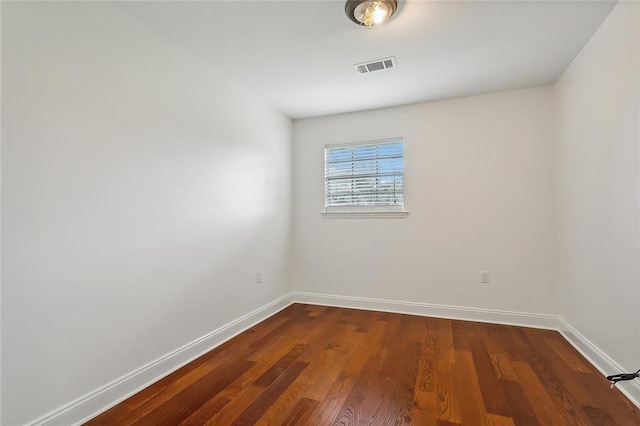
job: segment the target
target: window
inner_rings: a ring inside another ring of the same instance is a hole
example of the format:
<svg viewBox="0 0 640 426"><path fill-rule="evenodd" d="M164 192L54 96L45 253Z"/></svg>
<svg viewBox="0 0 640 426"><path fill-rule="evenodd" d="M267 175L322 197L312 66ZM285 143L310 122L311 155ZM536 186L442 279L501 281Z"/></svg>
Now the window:
<svg viewBox="0 0 640 426"><path fill-rule="evenodd" d="M327 145L324 152L325 190L325 213L338 212L404 212L404 165L403 142L401 138L389 140L368 142L344 145Z"/></svg>

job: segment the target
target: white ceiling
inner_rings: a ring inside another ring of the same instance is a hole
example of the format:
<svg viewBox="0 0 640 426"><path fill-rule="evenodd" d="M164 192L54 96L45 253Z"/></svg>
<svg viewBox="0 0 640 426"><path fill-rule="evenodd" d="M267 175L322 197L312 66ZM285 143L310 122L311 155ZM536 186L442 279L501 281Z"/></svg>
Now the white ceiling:
<svg viewBox="0 0 640 426"><path fill-rule="evenodd" d="M354 25L344 14L344 1L323 0L316 1L137 2L120 4L124 10L142 20L145 24L214 66L264 98L276 108L293 119L376 108L553 83L588 40L616 3L595 1L496 1L436 1L400 0L398 13L385 25L371 30ZM359 75L351 65L394 55L399 66L395 70Z"/></svg>

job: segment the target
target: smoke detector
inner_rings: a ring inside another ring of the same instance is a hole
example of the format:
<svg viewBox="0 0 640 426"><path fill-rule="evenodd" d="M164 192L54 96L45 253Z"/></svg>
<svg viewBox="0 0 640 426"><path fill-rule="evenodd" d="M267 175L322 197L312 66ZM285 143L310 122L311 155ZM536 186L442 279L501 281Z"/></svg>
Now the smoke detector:
<svg viewBox="0 0 640 426"><path fill-rule="evenodd" d="M359 74L364 74L372 72L379 71L394 69L398 66L397 65L395 57L390 57L382 59L353 65L355 69Z"/></svg>

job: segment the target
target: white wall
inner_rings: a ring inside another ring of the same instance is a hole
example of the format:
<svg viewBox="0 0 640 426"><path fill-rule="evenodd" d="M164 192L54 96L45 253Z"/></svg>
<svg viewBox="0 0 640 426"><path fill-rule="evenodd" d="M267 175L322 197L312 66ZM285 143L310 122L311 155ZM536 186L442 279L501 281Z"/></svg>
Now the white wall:
<svg viewBox="0 0 640 426"><path fill-rule="evenodd" d="M20 425L64 404L289 292L288 265L291 220L290 155L291 121L145 27L110 3L4 3L2 17L2 185L2 347L3 425ZM255 270L263 271L263 284L255 285Z"/></svg>
<svg viewBox="0 0 640 426"><path fill-rule="evenodd" d="M0 425L2 422L2 382L3 384L2 375L2 316L3 318L2 309L2 256L1 252L2 248L2 244L0 243ZM2 75L2 60L1 56L2 36L1 24L2 20L2 6L0 3L0 81L1 83ZM0 194L0 242L2 241L2 198ZM2 146L0 142L0 188L2 188L2 175L1 171L2 155ZM0 141L1 143L2 125L2 102L0 102ZM0 101L2 98L2 84L0 83Z"/></svg>
<svg viewBox="0 0 640 426"><path fill-rule="evenodd" d="M553 202L552 92L549 86L371 111L294 121L294 234L293 281L300 291L479 308L549 314L557 314L555 278L555 236ZM387 138L401 136L405 138L405 202L410 214L406 219L325 219L319 214L323 209L323 144L353 142ZM482 269L491 270L491 284L479 284Z"/></svg>
<svg viewBox="0 0 640 426"><path fill-rule="evenodd" d="M625 369L634 370L640 367L640 331L639 220L638 117L639 85L638 2L620 2L593 37L564 73L555 86L557 158L557 204L558 208L560 313L569 324Z"/></svg>

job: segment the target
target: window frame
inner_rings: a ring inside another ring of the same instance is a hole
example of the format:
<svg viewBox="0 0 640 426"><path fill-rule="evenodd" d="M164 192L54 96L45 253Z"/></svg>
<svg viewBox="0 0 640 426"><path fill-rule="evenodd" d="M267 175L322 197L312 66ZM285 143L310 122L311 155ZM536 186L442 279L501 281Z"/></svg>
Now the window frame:
<svg viewBox="0 0 640 426"><path fill-rule="evenodd" d="M405 141L403 136L383 139L331 144L325 144L323 147L323 165L322 170L323 176L322 180L323 184L323 189L322 194L323 198L322 203L324 207L321 215L325 218L405 218L409 213L406 207L406 187L405 182L406 170ZM326 170L326 154L328 149L335 149L351 147L376 145L397 142L402 143L402 148L403 170L402 174L403 180L403 192L402 190L403 202L401 206L368 206L364 205L360 206L326 206L326 187L327 183Z"/></svg>

